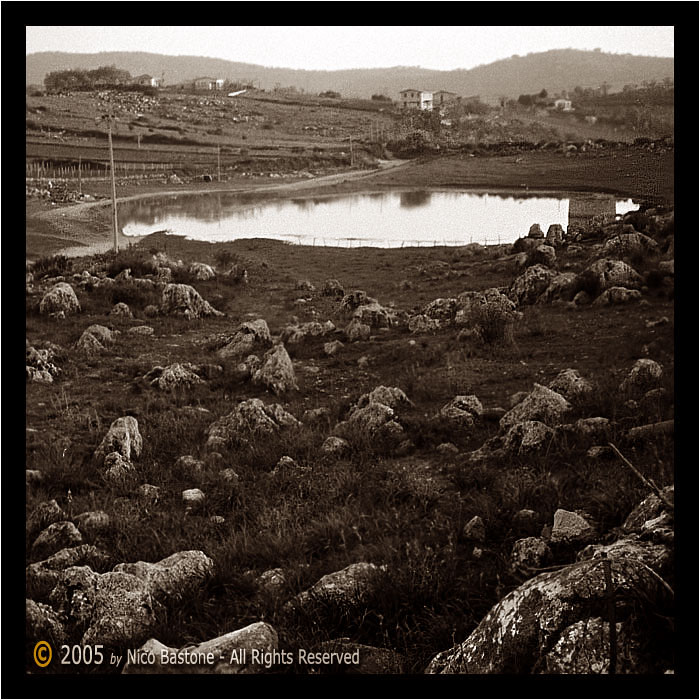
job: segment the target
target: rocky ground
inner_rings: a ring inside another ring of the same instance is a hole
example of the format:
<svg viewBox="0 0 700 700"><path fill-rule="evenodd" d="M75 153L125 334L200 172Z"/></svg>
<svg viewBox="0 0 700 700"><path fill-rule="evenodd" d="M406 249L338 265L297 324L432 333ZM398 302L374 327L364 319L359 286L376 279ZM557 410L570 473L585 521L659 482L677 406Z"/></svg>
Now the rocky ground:
<svg viewBox="0 0 700 700"><path fill-rule="evenodd" d="M533 226L514 246L386 250L325 250L257 240L213 245L153 234L131 250L80 257L34 255L26 277L27 432L26 479L27 668L32 668L32 640L99 645L122 660L102 670L113 673L609 673L656 673L673 671L674 218L672 206L657 185L664 167L640 151L645 176L614 190L654 200L622 221L601 221L569 231ZM41 246L42 236L75 237L77 217L96 240L109 230L103 207L64 208L43 204L30 212L28 244ZM463 186L474 177L473 158L444 178ZM561 177L530 162L533 187ZM388 187L411 175L400 168L380 176ZM267 651L262 658L232 656L240 649ZM610 617L616 630L615 653L610 655ZM412 172L430 172L432 160Z"/></svg>

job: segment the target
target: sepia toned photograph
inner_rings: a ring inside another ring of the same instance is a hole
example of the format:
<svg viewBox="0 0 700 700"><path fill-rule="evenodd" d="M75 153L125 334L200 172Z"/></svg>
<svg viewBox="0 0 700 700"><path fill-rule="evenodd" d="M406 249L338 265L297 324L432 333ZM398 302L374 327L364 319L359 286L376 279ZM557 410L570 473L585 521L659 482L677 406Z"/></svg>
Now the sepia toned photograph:
<svg viewBox="0 0 700 700"><path fill-rule="evenodd" d="M420 676L463 675L670 676L677 672L674 579L674 26L95 26L26 26L26 112L25 677L68 675Z"/></svg>

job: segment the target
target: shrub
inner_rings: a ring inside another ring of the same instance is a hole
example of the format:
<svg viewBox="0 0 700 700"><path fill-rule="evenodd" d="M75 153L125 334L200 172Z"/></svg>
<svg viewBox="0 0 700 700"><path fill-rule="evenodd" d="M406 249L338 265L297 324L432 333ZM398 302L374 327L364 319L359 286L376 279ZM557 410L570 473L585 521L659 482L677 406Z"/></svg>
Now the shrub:
<svg viewBox="0 0 700 700"><path fill-rule="evenodd" d="M130 269L133 277L142 277L148 274L156 274L157 267L144 251L134 251L129 249L117 252L107 264L107 274L111 277L115 277L125 269Z"/></svg>
<svg viewBox="0 0 700 700"><path fill-rule="evenodd" d="M72 271L72 261L63 255L54 255L40 258L34 263L32 270L35 277L50 277L59 276Z"/></svg>

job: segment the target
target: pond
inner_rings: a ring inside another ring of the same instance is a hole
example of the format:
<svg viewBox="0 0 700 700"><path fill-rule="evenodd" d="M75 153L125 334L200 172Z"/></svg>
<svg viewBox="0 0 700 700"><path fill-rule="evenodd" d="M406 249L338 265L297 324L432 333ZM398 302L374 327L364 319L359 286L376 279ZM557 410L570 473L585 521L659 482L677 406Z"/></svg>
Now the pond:
<svg viewBox="0 0 700 700"><path fill-rule="evenodd" d="M118 211L121 229L124 236L143 236L159 230L197 240L219 242L253 238L265 238L310 245L355 247L359 246L390 247L443 245L456 246L474 242L484 244L510 243L527 234L532 223L539 223L545 234L550 224L560 224L565 230L570 223L581 223L597 215L616 216L639 208L632 200L622 200L611 195L571 194L526 195L501 193L414 190L361 194L298 198L267 201L254 194L216 193L149 198L121 204Z"/></svg>

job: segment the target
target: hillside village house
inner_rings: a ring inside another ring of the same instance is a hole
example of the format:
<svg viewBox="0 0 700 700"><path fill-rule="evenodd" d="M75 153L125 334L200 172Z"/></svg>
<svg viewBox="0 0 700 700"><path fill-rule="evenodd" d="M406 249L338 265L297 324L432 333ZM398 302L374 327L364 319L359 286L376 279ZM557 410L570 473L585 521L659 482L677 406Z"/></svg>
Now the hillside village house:
<svg viewBox="0 0 700 700"><path fill-rule="evenodd" d="M400 91L399 106L400 108L405 109L432 110L433 106L433 94L434 93L415 89L408 89Z"/></svg>
<svg viewBox="0 0 700 700"><path fill-rule="evenodd" d="M454 101L458 100L458 94L445 90L441 90L433 93L433 106L438 107Z"/></svg>
<svg viewBox="0 0 700 700"><path fill-rule="evenodd" d="M144 74L133 78L132 83L144 86L157 87L161 87L161 79L156 78L147 74Z"/></svg>
<svg viewBox="0 0 700 700"><path fill-rule="evenodd" d="M572 104L570 100L564 98L560 98L554 101L554 107L555 109L567 112L569 111L573 111Z"/></svg>
<svg viewBox="0 0 700 700"><path fill-rule="evenodd" d="M202 77L194 80L193 83L193 88L196 90L222 90L224 85L225 79L217 79L206 77Z"/></svg>

